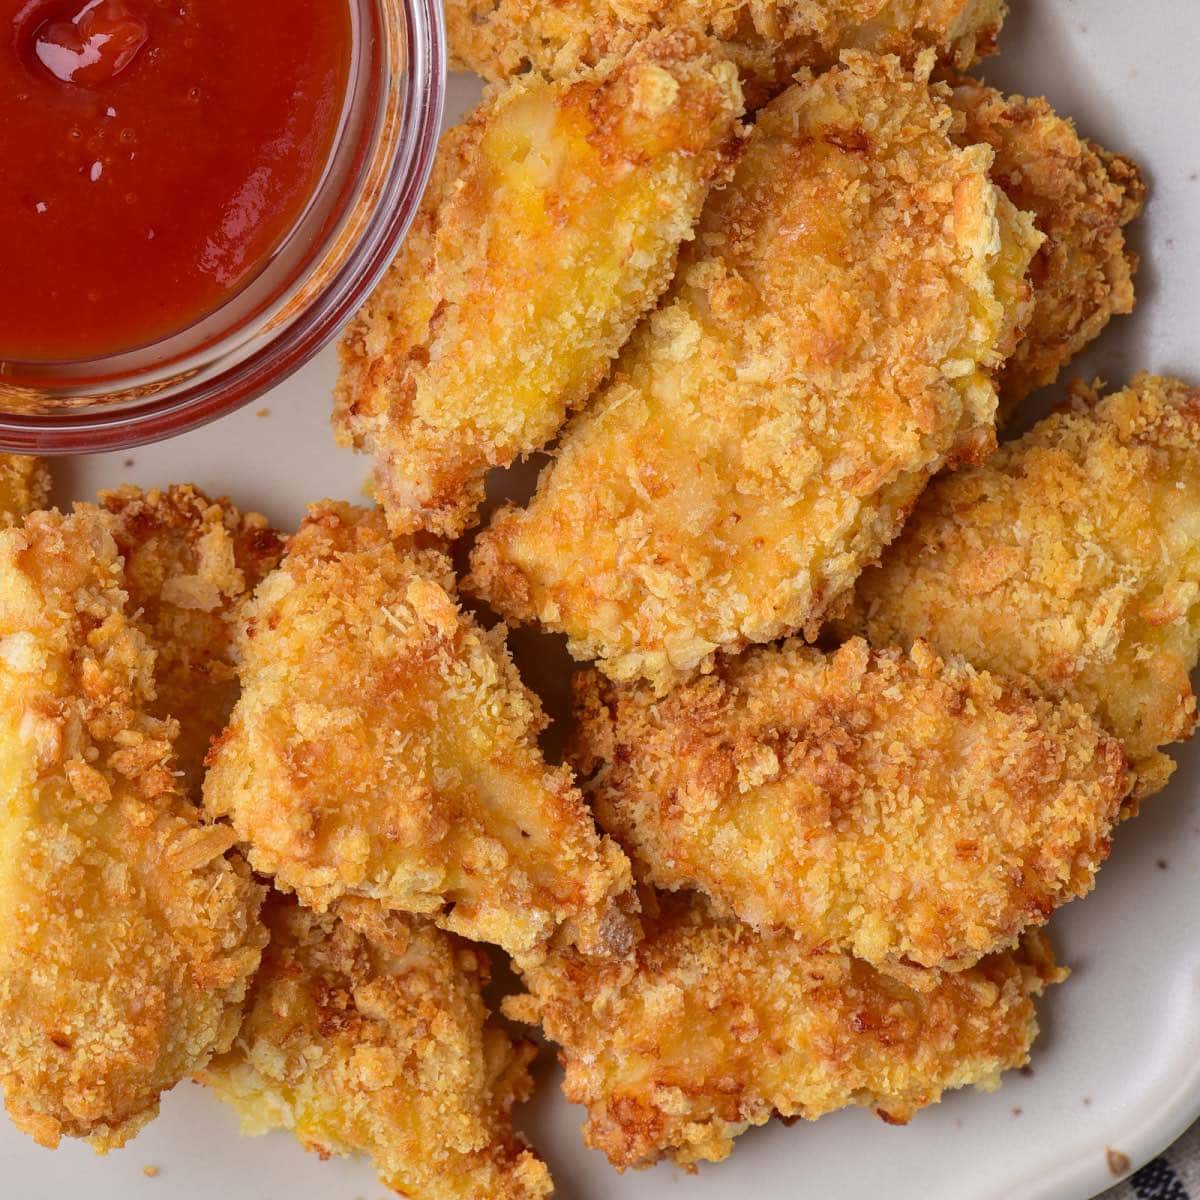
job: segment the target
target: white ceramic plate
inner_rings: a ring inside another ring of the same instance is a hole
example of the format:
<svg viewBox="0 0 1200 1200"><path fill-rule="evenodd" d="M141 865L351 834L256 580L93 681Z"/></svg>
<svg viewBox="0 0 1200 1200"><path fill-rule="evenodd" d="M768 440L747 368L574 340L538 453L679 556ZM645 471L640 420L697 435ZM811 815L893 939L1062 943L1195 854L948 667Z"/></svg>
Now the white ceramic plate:
<svg viewBox="0 0 1200 1200"><path fill-rule="evenodd" d="M1121 831L1094 896L1061 912L1051 924L1057 946L1075 975L1044 1002L1032 1073L1013 1075L996 1094L956 1093L905 1128L891 1128L858 1110L788 1129L776 1123L741 1138L731 1159L691 1177L667 1167L618 1177L579 1138L582 1110L568 1107L557 1092L557 1072L545 1055L538 1097L522 1114L523 1124L552 1166L563 1200L660 1200L667 1197L773 1200L1084 1200L1116 1179L1108 1160L1136 1167L1165 1147L1200 1113L1200 745L1183 749L1173 785ZM1079 367L1120 384L1141 367L1200 377L1200 143L1196 96L1200 73L1200 23L1179 0L1015 0L1001 58L986 65L987 77L1011 90L1045 94L1088 135L1140 159L1152 180L1154 201L1134 236L1143 258L1138 313L1115 324ZM165 1100L162 1117L125 1150L102 1161L77 1144L50 1155L0 1122L0 1197L27 1200L82 1196L100 1200L382 1200L385 1192L365 1162L319 1162L283 1133L252 1141L237 1137L234 1118L199 1088L184 1084ZM323 495L359 497L366 463L334 447L326 424L335 359L329 351L288 385L256 406L187 436L151 448L72 461L59 469L61 502L126 480L148 485L187 480L261 510L284 527L294 525L305 502ZM461 76L451 83L452 116L477 94L475 81Z"/></svg>

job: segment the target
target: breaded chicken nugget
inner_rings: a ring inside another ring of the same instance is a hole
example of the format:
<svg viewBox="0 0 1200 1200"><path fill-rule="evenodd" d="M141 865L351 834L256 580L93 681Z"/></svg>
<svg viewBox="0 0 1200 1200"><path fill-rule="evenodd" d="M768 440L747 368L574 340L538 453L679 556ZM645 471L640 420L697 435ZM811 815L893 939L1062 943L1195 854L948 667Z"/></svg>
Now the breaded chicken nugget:
<svg viewBox="0 0 1200 1200"><path fill-rule="evenodd" d="M397 533L426 528L452 537L474 522L486 471L541 447L555 435L568 412L597 386L641 315L652 307L672 278L680 242L690 236L712 182L728 173L743 103L735 69L697 35L678 32L641 43L622 60L556 84L532 75L487 98L464 126L446 137L421 216L393 268L344 338L335 427L340 440L376 454L375 491Z"/></svg>
<svg viewBox="0 0 1200 1200"><path fill-rule="evenodd" d="M125 563L125 585L136 622L155 652L155 699L149 710L154 716L175 718L181 727L175 748L188 793L199 798L204 759L212 739L224 729L239 691L233 655L235 625L240 606L266 574L277 565L283 549L282 539L259 513L242 513L224 498L214 501L193 485L183 484L146 492L129 485L99 495L100 507L117 518L111 528Z"/></svg>
<svg viewBox="0 0 1200 1200"><path fill-rule="evenodd" d="M381 514L327 501L314 507L291 542L281 567L262 584L248 607L248 630L241 648L242 691L228 730L213 752L203 793L212 814L231 818L253 866L321 912L344 894L374 898L395 909L429 915L446 929L500 945L513 956L529 955L565 923L565 934L597 953L627 948L631 932L622 908L630 885L629 863L614 843L600 837L568 770L547 766L535 741L546 720L535 697L524 688L504 646L502 628L486 634L459 608L453 595L450 562L439 551L409 551L389 541Z"/></svg>
<svg viewBox="0 0 1200 1200"><path fill-rule="evenodd" d="M801 67L824 68L837 62L840 51L856 48L900 55L910 62L926 48L933 47L942 60L964 68L992 50L1007 8L1003 0L784 0L770 4L732 5L720 0L563 0L549 4L530 0L447 0L445 7L450 50L453 60L491 80L506 79L532 68L555 78L627 49L657 29L689 29L713 35L742 72L749 102L756 107L787 86Z"/></svg>
<svg viewBox="0 0 1200 1200"><path fill-rule="evenodd" d="M29 513L45 508L49 501L52 482L48 465L45 460L31 456L0 454L0 524L7 525L18 522Z"/></svg>
<svg viewBox="0 0 1200 1200"><path fill-rule="evenodd" d="M1076 700L1121 739L1139 777L1136 795L1145 796L1163 787L1174 765L1157 747L1191 736L1198 709L1188 678L1200 652L1200 548L1200 391L1178 381L1141 374L1129 388L1102 399L1080 390L1073 407L1050 416L976 469L939 480L924 494L902 537L877 568L863 575L848 629L865 631L874 644L925 639L941 653L961 655L979 668L1024 679L1052 697Z"/></svg>
<svg viewBox="0 0 1200 1200"><path fill-rule="evenodd" d="M154 655L128 617L119 555L106 520L93 511L64 517L56 512L34 513L21 527L0 532L0 915L0 1082L14 1123L44 1145L55 1146L62 1135L86 1137L99 1152L122 1145L157 1113L159 1095L232 1044L243 998L267 935L256 917L262 894L242 864L226 859L233 831L200 824L196 809L180 793L172 750L173 724L149 717Z"/></svg>
<svg viewBox="0 0 1200 1200"><path fill-rule="evenodd" d="M814 632L826 610L893 537L931 473L981 456L993 447L996 397L990 376L1012 345L1019 314L1030 293L1023 276L1040 236L988 179L990 149L953 147L944 91L903 73L895 60L855 54L842 66L791 90L760 112L732 185L712 196L669 298L635 336L595 403L569 426L527 510L502 509L476 545L472 585L502 615L565 632L576 658L597 658L614 679L648 678L661 690L712 663L712 655L801 629Z"/></svg>
<svg viewBox="0 0 1200 1200"><path fill-rule="evenodd" d="M1005 95L966 77L957 80L950 105L965 116L965 128L955 137L964 144L987 143L996 151L991 176L1018 208L1032 212L1038 229L1047 236L1029 271L1034 287L1034 308L1022 340L1000 374L1000 413L1006 419L1030 392L1054 382L1065 365L1101 332L1113 315L1132 312L1134 304L1133 276L1139 260L1126 245L1123 228L1141 213L1147 191L1137 164L1079 137L1071 121L1056 115L1045 100Z"/></svg>
<svg viewBox="0 0 1200 1200"><path fill-rule="evenodd" d="M642 1167L666 1156L683 1166L726 1158L737 1135L774 1115L812 1119L852 1104L872 1108L889 1123L904 1123L948 1089L972 1085L990 1091L1003 1071L1024 1065L1038 1028L1031 998L1065 976L1040 935L1028 934L1017 951L991 956L969 970L944 977L931 992L916 992L862 962L823 948L812 948L787 933L763 933L715 918L695 897L665 897L633 961L602 963L564 951L525 975L531 995L507 999L504 1010L516 1019L539 1023L560 1048L566 1098L588 1107L584 1140L619 1168Z"/></svg>
<svg viewBox="0 0 1200 1200"><path fill-rule="evenodd" d="M366 1152L388 1188L415 1200L532 1200L552 1194L549 1172L512 1129L510 1109L532 1091L527 1066L536 1051L528 1042L516 1042L489 1018L480 993L489 975L484 953L419 918L382 911L370 901L347 900L320 916L276 894L264 909L271 936L234 1049L212 1062L199 1078L235 1109L248 1136L285 1128L320 1156Z"/></svg>
<svg viewBox="0 0 1200 1200"><path fill-rule="evenodd" d="M649 686L612 685L594 671L577 678L581 723L573 754L602 826L622 843L650 883L667 889L696 888L755 928L785 927L834 950L845 950L921 990L936 986L938 971L962 971L993 951L1013 947L1024 929L1044 923L1055 907L1090 890L1131 779L1120 745L1073 703L1060 707L959 662L944 663L918 642L910 654L872 651L857 638L830 656L795 641L719 662L716 671L656 701Z"/></svg>

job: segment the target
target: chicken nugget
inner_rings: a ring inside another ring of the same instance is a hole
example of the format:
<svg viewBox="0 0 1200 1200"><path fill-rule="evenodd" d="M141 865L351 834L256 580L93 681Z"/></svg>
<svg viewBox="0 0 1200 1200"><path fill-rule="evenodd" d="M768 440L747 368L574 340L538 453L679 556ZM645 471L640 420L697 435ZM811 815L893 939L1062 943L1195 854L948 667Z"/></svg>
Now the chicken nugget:
<svg viewBox="0 0 1200 1200"><path fill-rule="evenodd" d="M990 149L954 147L945 90L905 74L894 60L859 54L821 77L794 88L761 111L731 186L713 195L669 297L628 346L610 383L566 431L528 509L502 508L476 543L470 585L502 615L566 633L576 658L596 658L614 680L650 679L660 690L711 666L715 650L731 651L801 629L813 634L828 608L892 539L931 473L985 455L994 446L994 372L1011 346L1030 292L1023 275L1041 236L989 180Z"/></svg>
<svg viewBox="0 0 1200 1200"><path fill-rule="evenodd" d="M247 609L248 629L241 647L242 692L228 729L211 756L203 796L211 813L231 818L252 865L319 912L344 894L371 897L394 909L428 915L448 930L499 945L516 957L533 953L563 924L566 935L598 953L627 948L630 934L623 907L630 884L629 864L615 843L601 838L567 768L547 766L535 739L546 721L537 699L523 685L505 648L502 628L486 633L455 603L449 560L437 550L409 550L390 541L381 514L327 501L311 508L279 568L263 582Z"/></svg>
<svg viewBox="0 0 1200 1200"><path fill-rule="evenodd" d="M480 995L490 969L484 952L416 917L385 912L371 901L347 900L318 915L275 893L263 912L271 935L235 1046L198 1077L236 1110L247 1136L284 1128L321 1156L368 1153L386 1186L414 1200L532 1200L552 1194L549 1172L512 1128L510 1109L532 1091L527 1065L536 1052L529 1042L516 1042L490 1018Z"/></svg>
<svg viewBox="0 0 1200 1200"><path fill-rule="evenodd" d="M824 69L836 63L842 50L859 49L899 55L909 62L931 47L943 61L963 68L993 50L1007 7L1003 0L784 0L771 4L734 5L718 0L562 0L549 4L528 0L447 0L445 7L451 60L494 81L534 69L555 78L624 51L657 29L691 29L719 38L722 51L740 67L749 103L755 108L788 86L800 68Z"/></svg>
<svg viewBox="0 0 1200 1200"><path fill-rule="evenodd" d="M627 849L648 882L670 890L698 888L722 911L761 929L784 927L834 950L844 950L921 990L936 986L938 973L968 969L986 954L1014 946L1024 929L1045 923L1054 907L1090 891L1131 779L1121 746L1076 704L1057 705L956 661L943 663L920 642L909 653L873 651L856 638L831 655L796 642L750 651L657 701L648 685L613 685L594 671L576 679L581 722L572 753L601 825Z"/></svg>
<svg viewBox="0 0 1200 1200"><path fill-rule="evenodd" d="M257 915L262 894L242 862L226 859L233 831L200 824L197 810L180 792L171 743L175 725L149 716L154 654L128 615L119 554L105 518L91 510L68 516L42 511L0 534L0 924L0 1081L14 1123L42 1144L55 1147L62 1136L86 1137L100 1153L123 1144L156 1114L160 1095L233 1042L244 996L267 937Z"/></svg>
<svg viewBox="0 0 1200 1200"><path fill-rule="evenodd" d="M1123 230L1142 210L1147 190L1136 163L1080 137L1071 121L1056 114L1044 99L1006 96L972 79L957 78L950 105L965 117L965 127L956 137L963 145L984 142L996 151L991 176L1018 208L1032 212L1045 239L1029 271L1034 285L1034 308L1021 341L1003 369L999 382L1001 419L1007 419L1030 392L1054 382L1065 365L1099 335L1113 315L1132 313L1137 256L1127 247Z"/></svg>
<svg viewBox="0 0 1200 1200"><path fill-rule="evenodd" d="M971 1085L990 1091L1003 1072L1026 1064L1038 1028L1032 998L1065 977L1040 934L1027 934L1016 951L991 956L965 972L944 976L933 991L917 992L860 961L782 933L763 933L714 917L697 897L663 897L634 961L602 963L565 950L524 975L530 995L507 999L504 1010L516 1019L539 1023L560 1048L566 1098L586 1106L585 1142L604 1152L618 1169L647 1166L666 1156L685 1168L728 1156L734 1137L774 1115L811 1120L849 1105L868 1107L889 1123L905 1123L922 1107L937 1102L945 1090Z"/></svg>
<svg viewBox="0 0 1200 1200"><path fill-rule="evenodd" d="M1138 775L1136 798L1161 789L1174 765L1158 747L1191 736L1198 712L1189 677L1200 653L1200 544L1200 391L1177 380L1141 375L1128 388L1105 397L1077 388L1073 406L1051 415L977 468L936 481L923 495L900 540L886 554L881 566L862 575L853 612L840 631L863 631L875 645L925 639L940 653L960 655L981 669L1022 679L1054 698L1080 703L1122 741Z"/></svg>
<svg viewBox="0 0 1200 1200"><path fill-rule="evenodd" d="M7 525L19 522L27 514L45 508L49 501L52 481L48 465L44 459L22 455L0 454L0 524Z"/></svg>
<svg viewBox="0 0 1200 1200"><path fill-rule="evenodd" d="M277 565L283 549L282 539L259 513L242 513L226 499L212 500L191 484L147 491L130 485L100 494L100 507L114 516L113 533L125 563L125 584L136 621L155 652L155 699L149 710L154 716L175 718L181 727L175 748L188 793L199 799L204 759L212 739L224 729L239 691L233 653L235 627L240 606L263 577Z"/></svg>
<svg viewBox="0 0 1200 1200"><path fill-rule="evenodd" d="M712 182L727 175L743 104L735 70L704 39L683 32L652 38L615 63L554 84L533 75L487 97L463 127L446 136L419 221L385 280L348 331L342 345L342 372L334 421L339 440L375 454L374 490L396 533L427 529L452 537L473 523L488 469L538 449L553 438L568 412L595 389L641 315L652 307L672 278L680 242L690 236Z"/></svg>

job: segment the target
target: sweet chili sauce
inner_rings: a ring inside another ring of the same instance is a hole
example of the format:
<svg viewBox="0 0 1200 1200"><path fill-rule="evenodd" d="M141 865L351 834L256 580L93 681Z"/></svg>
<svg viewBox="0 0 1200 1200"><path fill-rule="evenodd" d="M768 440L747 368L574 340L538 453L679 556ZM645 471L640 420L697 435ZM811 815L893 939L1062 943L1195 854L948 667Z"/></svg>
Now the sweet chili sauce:
<svg viewBox="0 0 1200 1200"><path fill-rule="evenodd" d="M348 0L0 0L0 362L75 360L133 349L185 328L214 309L254 277L286 238L315 192L331 150L348 87L353 35Z"/></svg>

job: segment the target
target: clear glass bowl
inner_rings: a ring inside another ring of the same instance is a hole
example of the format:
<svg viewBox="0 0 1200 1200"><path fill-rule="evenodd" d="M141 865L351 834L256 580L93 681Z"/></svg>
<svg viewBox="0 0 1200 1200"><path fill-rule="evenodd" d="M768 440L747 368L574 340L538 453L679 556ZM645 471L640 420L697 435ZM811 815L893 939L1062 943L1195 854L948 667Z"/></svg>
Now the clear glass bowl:
<svg viewBox="0 0 1200 1200"><path fill-rule="evenodd" d="M344 114L323 180L300 221L255 279L212 314L183 331L138 350L95 360L57 363L0 362L0 449L18 452L61 453L109 450L145 444L195 427L243 405L284 380L331 340L369 293L391 261L414 216L432 164L443 109L446 66L441 0L351 0L356 46Z"/></svg>

